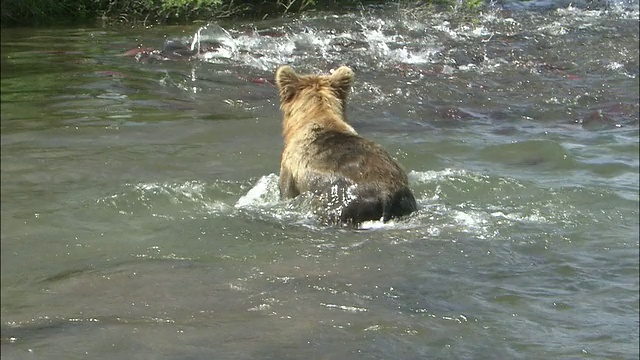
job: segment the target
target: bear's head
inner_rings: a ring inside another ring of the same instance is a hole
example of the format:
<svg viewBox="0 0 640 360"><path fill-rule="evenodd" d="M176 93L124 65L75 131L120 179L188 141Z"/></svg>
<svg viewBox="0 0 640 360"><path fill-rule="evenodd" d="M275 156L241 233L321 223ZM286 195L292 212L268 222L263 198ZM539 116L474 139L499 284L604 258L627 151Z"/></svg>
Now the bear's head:
<svg viewBox="0 0 640 360"><path fill-rule="evenodd" d="M341 66L330 75L299 75L289 66L284 65L276 70L276 84L279 90L281 109L286 117L298 115L308 116L316 114L334 115L344 119L346 101L353 79L353 72L349 67Z"/></svg>

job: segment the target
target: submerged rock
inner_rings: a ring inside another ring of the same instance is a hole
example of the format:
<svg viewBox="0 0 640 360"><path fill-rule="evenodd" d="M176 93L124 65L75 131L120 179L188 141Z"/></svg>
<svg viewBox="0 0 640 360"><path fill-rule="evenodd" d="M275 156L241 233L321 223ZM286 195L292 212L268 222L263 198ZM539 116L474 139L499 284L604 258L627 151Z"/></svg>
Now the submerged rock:
<svg viewBox="0 0 640 360"><path fill-rule="evenodd" d="M616 125L613 118L602 112L602 110L598 110L590 113L585 116L580 122L583 128L589 130L595 130L615 127Z"/></svg>

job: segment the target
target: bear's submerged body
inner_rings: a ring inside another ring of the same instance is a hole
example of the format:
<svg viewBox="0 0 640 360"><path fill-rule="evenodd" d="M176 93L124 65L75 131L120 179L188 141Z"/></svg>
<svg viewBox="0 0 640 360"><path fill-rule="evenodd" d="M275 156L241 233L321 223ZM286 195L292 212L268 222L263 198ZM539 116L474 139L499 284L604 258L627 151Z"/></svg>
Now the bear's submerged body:
<svg viewBox="0 0 640 360"><path fill-rule="evenodd" d="M357 134L344 118L344 106L353 75L352 71L346 67L339 68L330 76L298 76L288 65L277 70L276 82L280 90L281 108L283 112L283 133L285 145L282 157L279 185L282 198L293 198L303 193L312 194L316 211L322 221L331 224L356 226L365 221L374 220L386 221L409 214L417 209L416 201L408 186L408 180L405 172L383 147Z"/></svg>

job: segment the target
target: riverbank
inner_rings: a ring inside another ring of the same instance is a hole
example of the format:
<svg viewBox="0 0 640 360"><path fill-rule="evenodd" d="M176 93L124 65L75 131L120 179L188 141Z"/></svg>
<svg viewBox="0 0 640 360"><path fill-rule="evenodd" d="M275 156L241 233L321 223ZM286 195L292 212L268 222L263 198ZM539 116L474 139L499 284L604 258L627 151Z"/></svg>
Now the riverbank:
<svg viewBox="0 0 640 360"><path fill-rule="evenodd" d="M255 18L262 19L287 14L330 9L334 12L349 11L371 5L378 6L389 5L422 8L433 7L439 10L450 9L475 9L484 4L484 0L429 0L425 1L405 0L385 1L379 0L207 0L7 0L1 2L1 27L92 24L97 20L108 23L149 24L186 23L196 21L206 21L223 18Z"/></svg>

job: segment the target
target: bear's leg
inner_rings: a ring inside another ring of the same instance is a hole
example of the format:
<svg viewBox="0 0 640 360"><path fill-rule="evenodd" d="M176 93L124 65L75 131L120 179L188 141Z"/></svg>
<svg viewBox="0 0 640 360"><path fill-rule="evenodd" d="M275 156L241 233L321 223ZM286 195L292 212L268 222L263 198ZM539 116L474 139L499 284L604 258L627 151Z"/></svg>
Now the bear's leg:
<svg viewBox="0 0 640 360"><path fill-rule="evenodd" d="M417 210L417 204L414 196L408 188L404 188L397 192L392 196L385 201L383 213L383 222L388 222L391 218L395 218L407 215Z"/></svg>
<svg viewBox="0 0 640 360"><path fill-rule="evenodd" d="M293 198L299 195L299 191L296 186L294 179L291 173L285 166L281 166L279 179L279 183L280 197L282 199Z"/></svg>

